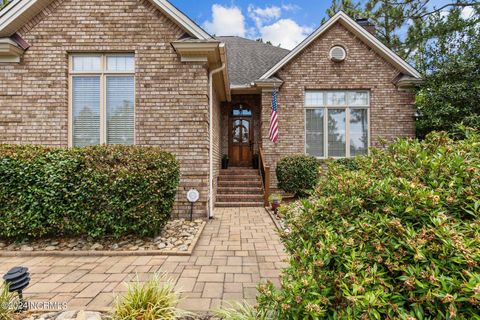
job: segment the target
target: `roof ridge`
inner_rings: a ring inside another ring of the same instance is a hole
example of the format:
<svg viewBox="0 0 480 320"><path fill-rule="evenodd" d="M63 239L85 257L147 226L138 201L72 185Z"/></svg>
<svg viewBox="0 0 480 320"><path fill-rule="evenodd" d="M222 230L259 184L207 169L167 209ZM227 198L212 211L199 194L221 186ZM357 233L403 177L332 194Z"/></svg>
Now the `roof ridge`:
<svg viewBox="0 0 480 320"><path fill-rule="evenodd" d="M290 52L291 50L278 46L272 45L274 44L270 44L263 42L257 41L257 40L234 35L232 36L215 36L214 38L218 39L221 38L236 38L260 45L269 46L273 47L274 48L279 49Z"/></svg>

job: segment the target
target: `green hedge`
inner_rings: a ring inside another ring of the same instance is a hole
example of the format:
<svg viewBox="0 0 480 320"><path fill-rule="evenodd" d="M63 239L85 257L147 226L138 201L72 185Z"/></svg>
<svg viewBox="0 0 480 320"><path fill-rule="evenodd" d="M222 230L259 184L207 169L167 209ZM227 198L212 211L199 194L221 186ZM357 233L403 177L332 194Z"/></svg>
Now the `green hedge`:
<svg viewBox="0 0 480 320"><path fill-rule="evenodd" d="M0 145L0 237L13 239L32 238L61 235L88 235L94 237L113 235L117 237L128 234L135 234L141 236L150 236L159 232L170 216L179 182L179 164L173 155L153 147L123 146L100 146L70 149L23 145Z"/></svg>
<svg viewBox="0 0 480 320"><path fill-rule="evenodd" d="M430 134L425 141L411 140L400 140L383 151L373 150L371 156L356 158L354 171L342 162L332 162L325 174L321 176L314 194L308 199L292 205L286 209L288 230L282 233L282 240L291 256L289 267L284 270L281 289L276 289L271 285L261 285L259 299L260 309L273 311L277 319L480 319L480 136L478 132L469 132L464 140L454 140L444 133Z"/></svg>
<svg viewBox="0 0 480 320"><path fill-rule="evenodd" d="M277 162L276 173L279 188L288 193L292 193L298 196L305 196L309 190L313 189L317 181L319 172L320 163L315 157L306 155L291 155L293 156L288 156Z"/></svg>

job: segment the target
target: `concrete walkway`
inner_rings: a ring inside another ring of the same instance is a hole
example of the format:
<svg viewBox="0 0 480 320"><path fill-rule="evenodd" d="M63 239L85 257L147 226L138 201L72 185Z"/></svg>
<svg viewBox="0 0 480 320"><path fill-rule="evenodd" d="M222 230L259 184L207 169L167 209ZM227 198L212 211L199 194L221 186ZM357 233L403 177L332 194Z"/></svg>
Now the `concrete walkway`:
<svg viewBox="0 0 480 320"><path fill-rule="evenodd" d="M2 276L11 267L20 265L28 267L32 276L31 284L25 293L29 300L38 301L53 301L61 303L68 302L68 309L73 310L85 309L99 311L109 310L115 295L125 291L124 282L129 280L137 274L141 282L150 277L156 272L165 272L175 281L177 289L182 290L184 298L180 307L190 311L207 311L218 307L223 301L246 300L254 303L257 283L261 280L269 280L279 284L279 271L286 263L281 261L287 257L274 229L274 224L263 208L219 208L215 210L216 218L207 224L192 256L93 257L56 257L0 258L0 271Z"/></svg>

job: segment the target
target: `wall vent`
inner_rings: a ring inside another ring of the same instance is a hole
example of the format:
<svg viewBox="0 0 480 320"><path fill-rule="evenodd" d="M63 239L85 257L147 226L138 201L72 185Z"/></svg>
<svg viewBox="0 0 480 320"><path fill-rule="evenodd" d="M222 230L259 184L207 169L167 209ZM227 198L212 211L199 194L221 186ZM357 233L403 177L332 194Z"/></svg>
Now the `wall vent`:
<svg viewBox="0 0 480 320"><path fill-rule="evenodd" d="M330 59L335 62L340 62L345 60L346 56L346 52L344 48L340 46L335 46L330 49Z"/></svg>

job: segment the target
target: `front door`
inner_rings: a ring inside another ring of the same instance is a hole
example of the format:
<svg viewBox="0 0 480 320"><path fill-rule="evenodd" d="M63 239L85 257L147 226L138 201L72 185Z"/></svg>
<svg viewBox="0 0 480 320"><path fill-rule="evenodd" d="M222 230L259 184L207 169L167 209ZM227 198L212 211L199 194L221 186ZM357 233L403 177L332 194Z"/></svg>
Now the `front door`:
<svg viewBox="0 0 480 320"><path fill-rule="evenodd" d="M250 109L247 109L242 106L234 107L230 116L230 126L229 149L230 162L232 166L251 166L252 160L253 130L253 124L252 113Z"/></svg>

